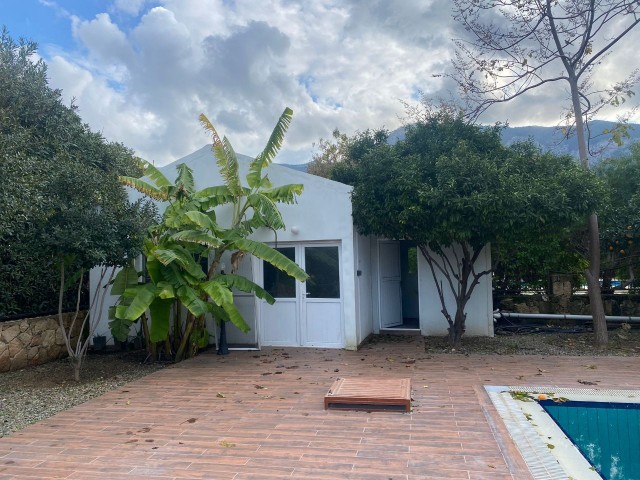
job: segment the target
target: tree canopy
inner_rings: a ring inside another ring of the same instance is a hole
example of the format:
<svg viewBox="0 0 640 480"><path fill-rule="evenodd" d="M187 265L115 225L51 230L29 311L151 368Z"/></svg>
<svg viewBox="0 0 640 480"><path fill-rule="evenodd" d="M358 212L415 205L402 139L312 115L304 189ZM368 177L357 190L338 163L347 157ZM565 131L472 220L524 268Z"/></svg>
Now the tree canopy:
<svg viewBox="0 0 640 480"><path fill-rule="evenodd" d="M595 169L596 173L604 180L609 190L609 201L601 216L602 232L603 267L624 278L630 282L636 280L635 271L640 263L640 143L631 145L629 154L623 156L608 159L600 163ZM605 280L610 280L611 275L605 275Z"/></svg>
<svg viewBox="0 0 640 480"><path fill-rule="evenodd" d="M118 175L136 175L141 171L132 151L120 144L107 141L84 124L75 108L63 105L60 91L52 89L48 84L46 64L36 56L36 44L28 41L15 42L4 28L0 37L0 176L3 185L0 194L0 315L58 309L59 263L64 262L70 274L100 264L121 264L140 249L144 230L153 211L142 204L129 204L124 188L118 183Z"/></svg>
<svg viewBox="0 0 640 480"><path fill-rule="evenodd" d="M450 340L453 345L458 344L464 330L464 308L480 279L491 272L476 270L476 263L482 249L489 243L517 246L518 241L583 222L586 216L597 208L602 188L592 173L583 169L570 157L544 153L530 143L506 147L501 144L499 127L481 127L467 123L460 115L435 114L428 119L407 127L405 139L393 145L381 144L367 151L361 159L348 165L355 180L353 195L354 223L361 233L415 241L435 276L443 274L449 281L438 285L444 314L450 326ZM443 289L448 289L456 300L456 311L453 315L445 306Z"/></svg>

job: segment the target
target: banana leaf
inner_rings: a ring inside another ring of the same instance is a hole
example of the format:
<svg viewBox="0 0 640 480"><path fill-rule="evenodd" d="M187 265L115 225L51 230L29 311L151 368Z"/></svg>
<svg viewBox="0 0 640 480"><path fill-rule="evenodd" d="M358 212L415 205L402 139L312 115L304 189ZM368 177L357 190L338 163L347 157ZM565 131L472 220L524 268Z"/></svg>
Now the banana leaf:
<svg viewBox="0 0 640 480"><path fill-rule="evenodd" d="M169 299L155 298L149 306L150 316L151 316L150 339L151 342L159 342L165 340L169 334L170 324L171 308L174 303L174 299Z"/></svg>
<svg viewBox="0 0 640 480"><path fill-rule="evenodd" d="M233 241L236 248L250 253L255 256L269 263L280 270L300 281L305 281L308 277L305 271L294 262L276 250L263 243L244 238L240 238Z"/></svg>
<svg viewBox="0 0 640 480"><path fill-rule="evenodd" d="M131 301L129 305L118 305L116 309L116 318L133 321L137 320L149 307L149 306L156 297L157 290L155 285L149 282L148 284L140 285L126 289L124 293L131 297Z"/></svg>
<svg viewBox="0 0 640 480"><path fill-rule="evenodd" d="M215 282L224 285L228 288L235 288L241 291L249 293L254 293L257 297L266 301L270 304L274 304L275 300L267 291L255 283L242 276L233 274L228 274L226 275L221 275L217 276L212 280L209 283Z"/></svg>

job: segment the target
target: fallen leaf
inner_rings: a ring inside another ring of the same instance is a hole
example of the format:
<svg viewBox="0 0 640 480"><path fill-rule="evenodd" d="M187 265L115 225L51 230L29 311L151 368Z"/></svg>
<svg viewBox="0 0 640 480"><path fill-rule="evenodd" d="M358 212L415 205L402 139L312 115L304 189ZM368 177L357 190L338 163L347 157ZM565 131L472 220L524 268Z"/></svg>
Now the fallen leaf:
<svg viewBox="0 0 640 480"><path fill-rule="evenodd" d="M266 389L267 387L260 385L256 384L255 383L254 388L259 389Z"/></svg>
<svg viewBox="0 0 640 480"><path fill-rule="evenodd" d="M592 369L597 369L597 365L593 364L588 364L583 366L587 367L585 368Z"/></svg>
<svg viewBox="0 0 640 480"><path fill-rule="evenodd" d="M578 379L577 382L584 385L597 385L598 381L594 382L583 380Z"/></svg>
<svg viewBox="0 0 640 480"><path fill-rule="evenodd" d="M218 392L216 395L217 398L225 398L225 395L221 394L223 393Z"/></svg>
<svg viewBox="0 0 640 480"><path fill-rule="evenodd" d="M226 448L235 447L236 445L236 444L224 441L220 441L219 444L221 446Z"/></svg>

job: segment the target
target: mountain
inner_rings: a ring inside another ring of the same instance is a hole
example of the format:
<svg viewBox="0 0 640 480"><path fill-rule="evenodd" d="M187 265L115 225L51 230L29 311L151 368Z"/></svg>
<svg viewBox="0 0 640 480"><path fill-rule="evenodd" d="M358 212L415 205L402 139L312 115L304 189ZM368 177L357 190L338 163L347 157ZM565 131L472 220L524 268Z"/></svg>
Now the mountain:
<svg viewBox="0 0 640 480"><path fill-rule="evenodd" d="M558 154L568 154L577 158L579 155L576 136L574 135L567 140L563 138L561 131L554 127L530 126L522 127L507 127L502 130L502 141L508 145L518 141L525 141L530 138L545 151L549 150ZM630 143L640 142L640 124L629 124L629 138L624 140L624 144L621 148L610 142L610 135L602 134L606 130L610 130L615 126L614 122L596 120L589 123L592 134L591 150L597 152L601 150L601 154L591 157L590 162L595 164L602 158L617 156L627 153ZM389 144L404 139L405 134L404 127L399 128L390 133Z"/></svg>
<svg viewBox="0 0 640 480"><path fill-rule="evenodd" d="M301 171L306 173L307 171L307 163L301 164L288 164L284 163L282 164L278 164L295 170Z"/></svg>
<svg viewBox="0 0 640 480"><path fill-rule="evenodd" d="M517 141L522 141L530 138L544 150L550 150L559 154L568 154L577 158L579 155L577 141L575 135L568 139L564 139L561 132L557 128L551 127L527 126L529 127L507 127L502 134L503 142L509 145ZM589 149L596 152L596 156L589 157L591 163L597 163L600 159L618 156L628 153L629 144L640 141L640 124L630 124L628 139L624 139L624 145L620 147L610 142L611 136L602 133L607 130L611 130L616 125L612 122L598 120L590 122L590 129L592 136Z"/></svg>
<svg viewBox="0 0 640 480"><path fill-rule="evenodd" d="M530 138L545 151L549 150L559 154L568 154L577 158L579 157L577 142L575 135L568 139L564 139L560 130L554 127L533 126L507 127L502 130L502 141L508 145L518 141L525 141ZM624 140L624 144L621 148L610 142L610 135L605 135L601 132L614 128L614 122L596 120L590 123L590 128L592 133L591 150L596 152L602 150L602 154L589 158L592 164L598 163L599 159L623 155L628 152L629 144L640 141L640 124L629 124L629 138ZM404 126L389 133L389 143L392 144L405 138ZM283 164L283 165L303 172L307 172L307 164Z"/></svg>

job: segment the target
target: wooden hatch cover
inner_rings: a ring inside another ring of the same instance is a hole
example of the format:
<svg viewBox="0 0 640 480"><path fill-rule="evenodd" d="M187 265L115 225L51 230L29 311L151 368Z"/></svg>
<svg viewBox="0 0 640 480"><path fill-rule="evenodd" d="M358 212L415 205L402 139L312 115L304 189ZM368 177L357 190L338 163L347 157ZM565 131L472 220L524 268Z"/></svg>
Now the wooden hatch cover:
<svg viewBox="0 0 640 480"><path fill-rule="evenodd" d="M375 378L340 378L334 382L324 399L325 409L340 409L374 411L392 411L411 412L411 383L409 378L396 379L392 378L385 379Z"/></svg>

